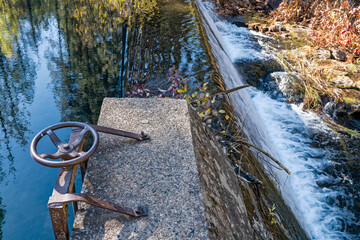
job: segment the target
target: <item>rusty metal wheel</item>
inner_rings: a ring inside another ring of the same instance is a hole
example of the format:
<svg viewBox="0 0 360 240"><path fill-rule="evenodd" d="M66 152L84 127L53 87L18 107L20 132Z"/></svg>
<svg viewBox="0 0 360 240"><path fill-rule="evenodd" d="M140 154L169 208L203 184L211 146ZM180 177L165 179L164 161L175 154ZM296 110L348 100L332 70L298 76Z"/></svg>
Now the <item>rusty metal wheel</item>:
<svg viewBox="0 0 360 240"><path fill-rule="evenodd" d="M67 167L78 164L90 158L95 152L98 146L99 142L99 137L97 131L91 126L87 124L78 122L64 122L55 124L44 129L37 134L32 141L30 147L30 153L33 159L39 163L46 166L51 167L57 168L62 167ZM37 151L37 145L41 138L45 136L45 134L49 136L53 144L57 147L58 151L53 154L46 153L40 154ZM69 140L67 143L63 143L57 136L54 132L54 130L68 127L77 128L78 130ZM80 150L79 151L79 146L83 143L85 136L89 131L93 138L93 143L89 150L85 152ZM55 159L60 159L60 161L55 161Z"/></svg>

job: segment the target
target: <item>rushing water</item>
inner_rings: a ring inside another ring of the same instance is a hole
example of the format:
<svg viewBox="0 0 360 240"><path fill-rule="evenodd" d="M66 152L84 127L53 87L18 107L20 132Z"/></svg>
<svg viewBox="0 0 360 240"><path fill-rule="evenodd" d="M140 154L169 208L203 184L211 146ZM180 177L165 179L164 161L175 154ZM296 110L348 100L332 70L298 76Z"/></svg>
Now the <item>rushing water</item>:
<svg viewBox="0 0 360 240"><path fill-rule="evenodd" d="M47 168L36 163L29 156L29 144L33 136L43 128L60 121L74 120L95 123L104 97L120 97L137 81L161 87L167 84L166 77L170 68L174 65L190 77L193 82L212 82L214 70L200 33L200 28L190 1L175 0L169 1L158 1L156 6L149 5L146 12L135 18L126 26L120 23L119 15L114 14L105 18L99 18L100 14L95 4L100 1L65 0L11 1L0 1L0 180L0 208L1 238L6 239L52 239L52 229L47 207L47 203L59 170ZM39 152L52 152L51 143L40 145ZM69 134L62 131L61 136L65 138ZM210 84L213 89L215 84Z"/></svg>
<svg viewBox="0 0 360 240"><path fill-rule="evenodd" d="M250 98L246 96L232 96L233 104L238 108L240 119L245 122L249 138L259 146L265 147L285 165L292 173L289 178L277 176L281 183L280 188L285 198L307 230L313 239L359 239L360 235L359 162L359 154L360 144L359 140L337 134L330 129L315 114L302 111L301 105L289 104L284 96L286 94L289 77L288 73L281 71L274 58L264 50L269 38L260 34L252 32L236 23L236 19L220 19L213 11L211 5L197 1L205 22L210 39L214 54L219 62L223 61L222 69L225 83L230 86L240 84L246 79L251 83L257 83L258 88L252 87L247 90ZM234 73L234 66L238 69L240 74ZM254 125L246 122L255 121ZM227 61L228 57L234 65ZM258 140L259 135L263 140ZM256 111L251 108L252 104ZM268 68L270 62L272 67Z"/></svg>

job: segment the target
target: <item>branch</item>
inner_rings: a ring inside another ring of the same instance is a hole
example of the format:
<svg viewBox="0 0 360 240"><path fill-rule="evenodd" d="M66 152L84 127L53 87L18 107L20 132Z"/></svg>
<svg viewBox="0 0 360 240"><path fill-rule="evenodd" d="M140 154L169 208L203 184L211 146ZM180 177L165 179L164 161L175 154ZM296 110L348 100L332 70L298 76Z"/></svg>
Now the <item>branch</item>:
<svg viewBox="0 0 360 240"><path fill-rule="evenodd" d="M214 96L220 94L228 94L235 91L245 88L251 86L249 85L245 85L241 86L227 90L223 91L215 92L217 93L211 94Z"/></svg>
<svg viewBox="0 0 360 240"><path fill-rule="evenodd" d="M263 150L252 144L248 142L238 139L236 140L244 144L254 148L262 153L268 157L273 161L280 167L289 174L291 174L291 172L283 165L277 160L274 158L269 154Z"/></svg>

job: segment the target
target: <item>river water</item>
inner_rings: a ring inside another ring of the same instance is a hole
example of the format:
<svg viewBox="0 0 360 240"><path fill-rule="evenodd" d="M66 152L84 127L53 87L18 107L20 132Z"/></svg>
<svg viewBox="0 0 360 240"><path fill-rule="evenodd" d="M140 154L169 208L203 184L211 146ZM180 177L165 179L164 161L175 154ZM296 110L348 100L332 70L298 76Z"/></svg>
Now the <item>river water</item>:
<svg viewBox="0 0 360 240"><path fill-rule="evenodd" d="M38 0L27 1L23 0L7 1L0 0L0 186L0 208L1 238L6 239L53 239L52 229L47 207L47 202L58 174L58 170L41 166L31 159L29 152L29 145L33 136L42 129L57 122L70 120L96 123L103 97L120 97L137 82L151 84L157 87L167 86L166 76L173 65L189 76L192 82L212 82L214 70L200 33L199 23L195 16L194 9L189 1L176 0L172 1L157 1L158 5L151 5L152 1L142 1L148 5L141 16L135 18L126 26L121 23L120 15L115 13L105 18L94 1ZM49 141L39 146L39 152L53 152L54 150ZM61 137L66 138L69 133L61 131ZM113 1L101 1L108 4ZM212 88L217 87L211 83Z"/></svg>
<svg viewBox="0 0 360 240"><path fill-rule="evenodd" d="M274 169L280 182L279 188L283 195L312 239L360 239L360 222L359 171L360 167L359 158L360 140L333 132L316 114L302 111L302 106L288 103L284 95L289 93L289 74L283 71L271 53L267 51L274 42L269 37L245 29L242 18L232 18L224 19L220 18L214 13L212 4L197 2L203 13L203 17L214 53L223 72L224 80L227 85L238 85L246 81L255 85L247 90L249 97L244 93L232 97L233 104L241 102L238 107L239 119L244 122L251 140L266 149L279 159L292 173L288 178ZM233 65L237 70L239 74L234 73ZM263 140L256 139L259 135Z"/></svg>
<svg viewBox="0 0 360 240"><path fill-rule="evenodd" d="M0 208L1 238L6 239L49 239L53 238L51 223L46 205L58 173L58 169L50 169L35 163L29 156L29 143L35 134L48 125L67 120L96 123L103 97L122 97L137 81L163 88L167 87L166 77L170 68L174 65L188 76L194 85L209 81L209 89L215 91L217 84L214 80L218 74L205 39L191 1L177 0L157 1L157 6L146 0L143 14L129 20L127 25L121 23L123 19L108 4L113 1L103 1L103 8L110 7L107 17L93 1L73 0L0 1L0 190ZM299 106L288 104L274 82L286 79L286 74L278 71L268 71L260 79L259 89L253 87L241 95L234 93L232 99L234 106L244 119L252 119L246 123L250 140L276 156L294 173L288 178L279 178L288 183L280 188L293 202L292 206L314 239L356 239L359 235L358 158L352 154L358 142L344 140L350 151L344 152L339 142L343 137L329 130L316 115L303 112ZM209 40L229 62L219 61L220 71L229 88L241 85L244 79L252 77L250 67L266 62L271 56L261 45L265 38L217 17L211 10L211 4L201 10L210 13L208 21L222 43ZM50 152L55 151L49 142L39 146L39 152ZM60 136L66 138L69 134L61 131ZM226 78L227 74L238 78Z"/></svg>

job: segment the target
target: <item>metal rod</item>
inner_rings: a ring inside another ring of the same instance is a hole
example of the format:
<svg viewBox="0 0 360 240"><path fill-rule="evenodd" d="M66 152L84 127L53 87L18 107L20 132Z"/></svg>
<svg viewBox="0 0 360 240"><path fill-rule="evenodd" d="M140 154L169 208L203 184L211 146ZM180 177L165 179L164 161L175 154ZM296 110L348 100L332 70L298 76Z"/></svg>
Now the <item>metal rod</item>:
<svg viewBox="0 0 360 240"><path fill-rule="evenodd" d="M125 131L115 129L102 126L89 124L89 125L93 127L96 131L105 133L115 135L121 136L129 138L136 139L140 141L146 140L151 138L148 135L142 132L139 134L137 134Z"/></svg>
<svg viewBox="0 0 360 240"><path fill-rule="evenodd" d="M65 194L62 194L62 195L55 198L54 199L50 198L51 204L57 205L59 204L63 204L71 202L84 202L93 206L99 207L105 209L121 213L126 214L133 217L138 217L147 216L147 213L146 209L140 206L136 209L131 208L118 205L118 204L113 203L102 200L99 199L86 194L78 193L69 193Z"/></svg>

